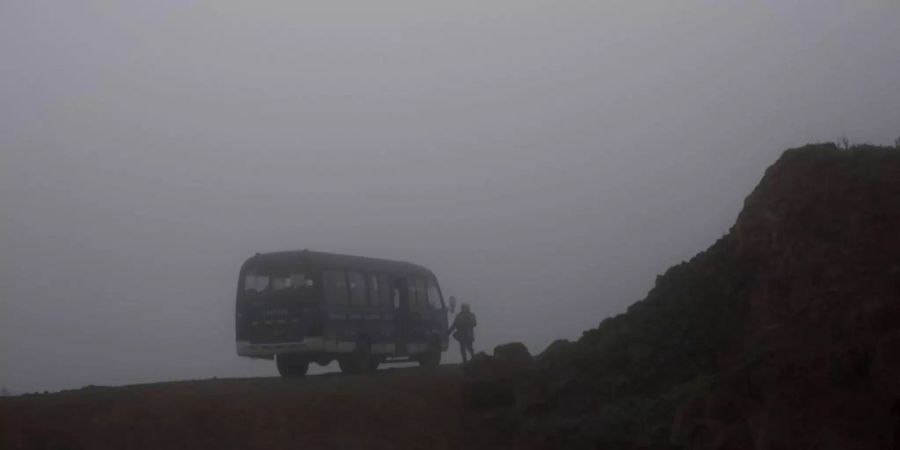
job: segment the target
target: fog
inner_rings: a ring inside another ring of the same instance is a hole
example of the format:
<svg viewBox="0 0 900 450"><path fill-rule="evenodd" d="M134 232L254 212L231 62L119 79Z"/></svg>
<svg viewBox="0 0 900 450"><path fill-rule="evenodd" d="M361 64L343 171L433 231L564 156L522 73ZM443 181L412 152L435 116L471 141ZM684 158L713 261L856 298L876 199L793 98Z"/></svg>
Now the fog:
<svg viewBox="0 0 900 450"><path fill-rule="evenodd" d="M183 1L111 2L4 0L0 6L0 383L15 393L190 378L275 375L274 363L239 358L234 351L234 297L239 265L253 253L304 248L413 261L433 269L447 294L469 301L479 318L476 351L517 339L537 353L555 338L573 338L644 296L660 272L706 248L731 227L746 195L784 148L847 136L853 142L889 143L900 134L900 3L893 1L612 1L296 2ZM459 360L455 346L444 358Z"/></svg>

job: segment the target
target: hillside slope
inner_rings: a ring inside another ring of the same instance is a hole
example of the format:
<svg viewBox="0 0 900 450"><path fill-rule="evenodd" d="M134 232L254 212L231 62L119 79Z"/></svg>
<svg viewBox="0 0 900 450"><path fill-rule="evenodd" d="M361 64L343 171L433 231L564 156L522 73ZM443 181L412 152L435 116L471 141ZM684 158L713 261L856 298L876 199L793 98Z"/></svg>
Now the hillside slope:
<svg viewBox="0 0 900 450"><path fill-rule="evenodd" d="M899 445L900 383L900 149L865 146L844 150L828 144L788 150L767 172L748 199L733 228L709 249L667 271L644 299L631 306L626 313L606 320L575 343L555 345L538 360L545 393L524 403L535 407L520 408L516 415L522 432L507 443L515 447L540 448L654 448L724 449L813 448L894 448Z"/></svg>

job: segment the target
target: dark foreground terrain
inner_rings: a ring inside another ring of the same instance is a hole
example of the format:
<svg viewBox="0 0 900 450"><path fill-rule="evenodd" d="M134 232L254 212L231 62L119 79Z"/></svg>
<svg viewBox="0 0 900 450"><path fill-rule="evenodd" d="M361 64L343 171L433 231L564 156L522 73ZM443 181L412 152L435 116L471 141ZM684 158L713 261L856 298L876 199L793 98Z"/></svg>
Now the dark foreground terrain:
<svg viewBox="0 0 900 450"><path fill-rule="evenodd" d="M262 378L202 380L117 387L91 387L51 394L36 394L0 399L0 449L247 449L251 448L274 449L294 448L301 449L443 449L460 448L459 392L461 376L459 367L447 366L435 371L416 368L378 371L375 375L351 376L325 375L296 379Z"/></svg>
<svg viewBox="0 0 900 450"><path fill-rule="evenodd" d="M480 354L463 369L448 367L432 372L414 368L358 377L321 376L300 380L261 379L201 381L115 388L91 388L49 395L19 397L0 401L3 446L13 449L200 448L407 449L653 449L716 450L813 449L900 449L900 148L861 146L845 149L826 143L786 151L747 199L735 225L709 249L659 275L651 292L620 315L605 320L575 342L557 341L535 358L519 343L496 348L492 356Z"/></svg>

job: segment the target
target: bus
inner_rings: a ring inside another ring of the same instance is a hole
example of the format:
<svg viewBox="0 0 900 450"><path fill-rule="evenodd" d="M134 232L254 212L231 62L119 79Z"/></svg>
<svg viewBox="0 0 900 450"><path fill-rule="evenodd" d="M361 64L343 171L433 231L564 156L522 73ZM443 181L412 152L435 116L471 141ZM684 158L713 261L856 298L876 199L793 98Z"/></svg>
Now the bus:
<svg viewBox="0 0 900 450"><path fill-rule="evenodd" d="M305 375L311 362L325 366L336 360L342 372L355 374L375 371L381 363L400 362L416 362L425 367L437 367L448 346L448 314L437 278L429 269L413 263L303 250L257 254L246 260L240 269L235 308L236 349L239 356L274 360L280 374L285 377Z"/></svg>

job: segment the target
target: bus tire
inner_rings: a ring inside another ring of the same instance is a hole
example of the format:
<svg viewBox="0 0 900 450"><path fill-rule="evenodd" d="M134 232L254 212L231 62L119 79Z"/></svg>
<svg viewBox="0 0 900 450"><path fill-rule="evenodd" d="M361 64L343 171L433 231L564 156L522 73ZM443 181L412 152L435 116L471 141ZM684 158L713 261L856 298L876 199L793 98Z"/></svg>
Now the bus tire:
<svg viewBox="0 0 900 450"><path fill-rule="evenodd" d="M299 355L283 354L276 356L276 363L279 374L283 377L301 377L306 375L309 367L309 360L303 356Z"/></svg>
<svg viewBox="0 0 900 450"><path fill-rule="evenodd" d="M429 348L425 353L421 354L418 360L420 366L428 368L435 368L440 365L442 353L441 348L439 344L432 343Z"/></svg>

